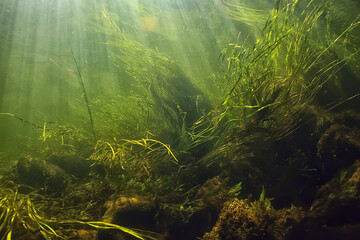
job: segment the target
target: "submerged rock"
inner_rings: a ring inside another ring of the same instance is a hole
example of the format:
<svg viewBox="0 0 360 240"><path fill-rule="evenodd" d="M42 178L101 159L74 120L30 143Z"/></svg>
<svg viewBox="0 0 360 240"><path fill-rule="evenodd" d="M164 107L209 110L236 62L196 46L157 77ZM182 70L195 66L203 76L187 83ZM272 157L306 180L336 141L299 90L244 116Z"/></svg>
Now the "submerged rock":
<svg viewBox="0 0 360 240"><path fill-rule="evenodd" d="M63 156L57 155L52 155L48 160L48 162L53 164L56 165L62 169L67 173L72 175L78 178L84 178L88 176L90 172L90 167L92 163L93 165L93 161L88 160L80 158L80 157L68 155Z"/></svg>
<svg viewBox="0 0 360 240"><path fill-rule="evenodd" d="M144 196L129 197L118 195L113 195L109 201L105 205L105 212L101 221L112 223L130 228L138 229L147 236L151 236L151 239L155 239L159 240L164 239L180 240L189 239L199 239L205 232L210 230L211 226L215 223L215 215L212 209L201 204L188 205L174 204L157 204L154 200L143 197ZM104 231L99 231L98 239L102 240L117 239L133 239L132 237L118 231Z"/></svg>
<svg viewBox="0 0 360 240"><path fill-rule="evenodd" d="M113 199L106 202L105 207L106 210L102 220L106 222L121 224L130 224L130 226L132 221L137 225L143 226L139 223L146 221L146 219L154 213L155 213L155 204L151 201L142 197L130 197L120 196L114 197L113 195Z"/></svg>
<svg viewBox="0 0 360 240"><path fill-rule="evenodd" d="M97 240L97 231L95 230L85 230L81 229L73 232L71 236L71 239L86 240Z"/></svg>
<svg viewBox="0 0 360 240"><path fill-rule="evenodd" d="M156 208L154 202L143 197L138 196L134 197L128 197L116 195L113 195L110 200L107 201L104 206L105 208L105 212L103 216L102 221L116 224L121 226L145 230L152 231L155 229L155 223L154 219L156 212ZM117 231L99 231L98 239L133 239L131 238L126 238L127 234Z"/></svg>
<svg viewBox="0 0 360 240"><path fill-rule="evenodd" d="M306 217L295 229L292 235L288 238L292 240L312 239L341 240L345 239L350 240L356 240L360 239L360 160L359 160L349 167L339 170L337 174L328 182L320 187L320 188L317 192L316 197Z"/></svg>
<svg viewBox="0 0 360 240"><path fill-rule="evenodd" d="M354 163L355 160L360 159L360 114L353 111L344 111L335 115L329 120L328 127L321 136L317 145L317 154L321 161L323 174L326 180L330 180L338 170L340 168L347 167Z"/></svg>
<svg viewBox="0 0 360 240"><path fill-rule="evenodd" d="M205 240L219 240L223 239L250 240L262 239L271 240L269 239L283 240L287 239L287 235L292 231L294 227L303 217L303 211L296 208L288 209L284 209L277 211L271 207L266 205L265 202L260 201L252 202L245 200L234 199L226 203L212 231L205 234L202 239Z"/></svg>
<svg viewBox="0 0 360 240"><path fill-rule="evenodd" d="M15 164L15 169L17 176L18 183L30 186L34 188L38 188L47 193L61 193L65 188L70 178L62 169L57 166L40 159L33 158L25 157L18 160Z"/></svg>

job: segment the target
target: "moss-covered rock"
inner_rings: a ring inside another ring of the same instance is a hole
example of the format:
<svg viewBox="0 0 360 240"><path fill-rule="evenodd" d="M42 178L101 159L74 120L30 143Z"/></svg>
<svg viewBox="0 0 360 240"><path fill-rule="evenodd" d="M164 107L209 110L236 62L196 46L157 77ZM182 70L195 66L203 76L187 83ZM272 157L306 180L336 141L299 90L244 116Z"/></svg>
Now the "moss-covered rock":
<svg viewBox="0 0 360 240"><path fill-rule="evenodd" d="M356 224L360 223L360 159L353 164L353 165L338 172L338 174L330 181L322 186L317 193L317 198L313 203L311 207L311 215L317 219L323 219L320 221L328 226L341 226L345 224Z"/></svg>
<svg viewBox="0 0 360 240"><path fill-rule="evenodd" d="M293 232L288 238L292 240L313 239L340 240L344 239L351 240L357 240L360 236L360 159L352 165L346 168L341 169L330 181L320 187L317 192L316 197L306 217L298 224Z"/></svg>
<svg viewBox="0 0 360 240"><path fill-rule="evenodd" d="M224 239L239 240L274 239L285 240L287 236L298 222L303 218L303 211L296 208L289 209L285 209L277 211L271 207L266 205L263 201L250 202L249 200L244 200L235 199L225 204L224 208L223 208L218 220L211 232L205 234L202 240L226 240Z"/></svg>
<svg viewBox="0 0 360 240"><path fill-rule="evenodd" d="M47 193L56 193L60 194L64 190L68 183L70 179L69 175L57 166L40 159L32 158L28 157L26 158L22 158L17 161L14 166L17 176L17 181L22 184L30 186L38 189Z"/></svg>

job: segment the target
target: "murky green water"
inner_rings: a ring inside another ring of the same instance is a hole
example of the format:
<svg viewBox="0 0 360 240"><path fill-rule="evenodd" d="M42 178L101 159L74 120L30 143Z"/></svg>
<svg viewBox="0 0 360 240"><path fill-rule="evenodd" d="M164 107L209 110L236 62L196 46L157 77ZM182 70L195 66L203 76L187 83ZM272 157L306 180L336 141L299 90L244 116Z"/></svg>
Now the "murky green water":
<svg viewBox="0 0 360 240"><path fill-rule="evenodd" d="M1 12L2 27L1 32L2 43L1 72L2 76L1 87L1 112L8 112L41 126L46 122L56 122L76 124L84 130L89 130L87 111L83 97L84 92L78 79L78 66L85 88L89 104L94 104L94 114L101 114L94 119L94 127L100 130L109 117L100 111L112 111L113 115L122 115L127 118L125 111L142 115L126 120L143 126L143 112L151 100L145 93L150 84L168 84L175 88L175 84L182 84L183 80L198 92L186 92L188 85L178 89L180 97L205 98L205 94L214 97L219 97L218 92L220 64L218 57L226 43L236 41L238 33L235 25L225 13L220 2L178 2L158 1L154 2L140 1L23 1L3 1ZM2 116L2 139L17 137L38 136L40 132L27 125ZM180 79L171 80L167 73L181 75ZM119 106L110 107L112 101L120 101ZM171 63L170 70L161 65ZM174 84L168 83L170 81L178 81ZM126 49L132 46L138 49ZM176 98L172 104L178 104Z"/></svg>
<svg viewBox="0 0 360 240"><path fill-rule="evenodd" d="M61 202L51 210L58 220L52 227L68 239L95 239L89 236L81 238L75 227L69 230L75 237L59 227L61 221L78 220L100 221L105 219L109 210L105 202L120 195L125 199L119 201L126 205L131 197L151 210L149 221L129 226L162 234L170 239L193 239L210 232L224 204L223 216L230 206L223 203L235 198L257 200L264 203L270 218L278 217L271 209L270 199L275 208L284 209L292 205L311 207L320 193L316 193L321 186L340 174L342 181L352 179L350 175L341 175L339 171L352 172L349 168L359 159L359 155L360 36L359 2L353 0L339 1L205 0L106 0L0 0L0 167L4 168L3 203L18 189L22 197L29 196L35 206L49 211L48 199ZM224 239L219 232L203 239ZM19 239L26 239L26 233L15 231ZM269 230L272 239L283 239ZM48 200L40 200L36 194L47 196ZM192 228L191 221L204 223ZM136 212L142 207L130 204ZM98 234L97 239L106 239L106 235ZM22 189L19 185L29 185L31 189ZM234 201L240 209L245 203ZM258 201L252 208L259 212ZM291 233L276 227L284 235ZM42 235L53 234L48 228ZM122 222L109 219L115 223L127 226ZM0 237L7 232L1 227ZM349 195L358 198L356 191ZM0 216L0 223L8 221ZM67 215L62 209L71 209ZM105 227L98 222L97 229Z"/></svg>

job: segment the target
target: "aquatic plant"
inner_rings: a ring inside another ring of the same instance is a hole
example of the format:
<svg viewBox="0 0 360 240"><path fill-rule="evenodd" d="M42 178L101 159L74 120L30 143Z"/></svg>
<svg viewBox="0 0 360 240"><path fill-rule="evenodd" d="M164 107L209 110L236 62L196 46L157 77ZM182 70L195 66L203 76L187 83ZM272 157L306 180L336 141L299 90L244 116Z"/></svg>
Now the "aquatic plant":
<svg viewBox="0 0 360 240"><path fill-rule="evenodd" d="M90 159L95 161L95 164L100 164L104 166L109 170L121 167L123 172L130 175L134 178L143 179L149 177L154 176L156 167L167 162L177 165L179 161L178 160L172 151L169 146L157 140L148 138L148 139L143 138L139 140L133 140L123 139L117 140L115 137L111 143L105 141L99 140L95 148L95 150Z"/></svg>
<svg viewBox="0 0 360 240"><path fill-rule="evenodd" d="M18 120L25 124L33 127L36 133L35 138L31 138L24 136L22 140L23 144L26 145L26 149L34 154L38 156L47 156L53 154L67 155L76 154L79 156L83 155L90 151L93 148L94 144L91 138L91 133L83 129L71 124L58 122L59 121L44 121L43 124L30 121L12 113L0 113L0 116L8 116ZM25 144L28 140L31 144Z"/></svg>
<svg viewBox="0 0 360 240"><path fill-rule="evenodd" d="M94 145L94 144L91 138L93 136L91 132L88 132L82 129L70 124L63 124L56 122L45 122L40 133L40 136L34 144L36 143L37 152L42 156L48 156L53 154L64 155L74 155L83 156L90 152Z"/></svg>
<svg viewBox="0 0 360 240"><path fill-rule="evenodd" d="M159 52L125 36L118 25L114 22L110 14L102 10L103 19L109 27L106 32L110 35L107 44L110 49L114 65L132 77L132 96L141 96L145 104L141 104L142 110L146 112L145 119L138 119L139 125L150 121L161 125L161 128L166 129L171 138L166 141L172 142L180 136L185 129L190 127L197 119L210 109L207 99L203 97L203 101L198 97L203 95L201 91L194 86L182 70L178 67L174 61Z"/></svg>
<svg viewBox="0 0 360 240"><path fill-rule="evenodd" d="M94 126L94 122L91 111L87 93L85 87L83 79L81 74L80 69L75 56L72 48L69 42L68 43L76 68L78 74L77 74L80 86L82 91L82 95L85 101L87 109L93 135L94 139L94 142L98 141L97 140L96 134Z"/></svg>
<svg viewBox="0 0 360 240"><path fill-rule="evenodd" d="M271 10L272 9L265 10L257 9L249 7L247 4L242 1L234 0L224 0L222 1L224 4L224 8L226 12L230 17L236 21L243 23L251 27L252 29L259 30L262 28ZM261 4L264 5L264 3Z"/></svg>
<svg viewBox="0 0 360 240"><path fill-rule="evenodd" d="M216 142L219 142L223 136L225 136L229 129L227 125L226 126L227 117L226 113L218 109L215 109L206 114L201 117L190 127L183 131L181 136L176 147L177 150L182 153L188 153L196 151L196 149L208 143L208 147L211 147L211 142L216 145ZM207 153L205 151L203 154Z"/></svg>
<svg viewBox="0 0 360 240"><path fill-rule="evenodd" d="M60 239L68 239L64 233L58 229L71 228L75 228L83 226L88 226L97 229L112 229L119 230L136 238L141 240L150 239L160 239L160 234L147 231L135 230L107 222L99 221L86 221L70 219L62 219L46 218L38 209L34 204L29 195L21 194L16 186L11 187L2 185L0 189L0 240L9 240L13 239L13 236L17 234L25 234L29 231L35 234L39 232L45 239L51 239L55 238Z"/></svg>
<svg viewBox="0 0 360 240"><path fill-rule="evenodd" d="M102 122L97 128L99 133L99 138L105 140L112 140L114 136L118 138L133 139L138 139L144 137L144 133L150 136L164 136L167 130L166 127L163 128L159 126L159 117L153 112L154 108L154 101L150 98L145 97L135 93L130 96L123 96L119 95L108 97L95 98L91 103L92 108L94 111L94 117Z"/></svg>
<svg viewBox="0 0 360 240"><path fill-rule="evenodd" d="M312 0L304 5L297 1L276 1L272 10L263 25L263 29L258 35L256 41L252 43L248 40L241 44L230 44L225 47L221 55L222 60L226 63L222 86L225 98L221 106L200 118L192 126L182 133L178 149L182 152L188 152L212 140L215 145L221 142L232 129L252 122L273 130L274 138L281 138L295 131L303 123L301 115L305 106L311 104L326 83L337 78L337 74L342 67L359 54L359 50L348 51L346 55L336 58L332 55L333 49L339 46L346 46L347 38L360 23L357 19L351 24L338 36L334 36L329 33L323 33L321 21L328 6L325 2L316 3ZM241 1L224 1L227 13L236 20L242 22L250 18L242 14L245 7ZM254 14L260 14L264 17L265 12L259 12L255 11ZM341 98L334 106L343 103ZM356 96L344 100L349 100Z"/></svg>
<svg viewBox="0 0 360 240"><path fill-rule="evenodd" d="M34 126L34 127L40 129L38 128L42 128L41 126L31 122L27 121L27 120L20 117L12 113L0 113L0 115L13 117L14 118L23 122L26 124L28 124Z"/></svg>
<svg viewBox="0 0 360 240"><path fill-rule="evenodd" d="M346 40L345 36L360 24L357 19L339 35L335 37L329 42L322 41L323 46L314 46L313 41L321 41L315 34L319 26L319 20L326 9L326 4L310 1L303 7L297 0L292 2L282 1L277 1L271 14L266 22L261 34L251 48L247 48L237 44L229 44L222 53L223 60L227 59L227 73L224 79L226 98L223 103L228 113L230 122L246 122L251 119L275 128L282 128L280 135L287 135L295 129L299 120L298 112L305 104L309 104L328 81L333 78L342 66L358 52L356 51L340 59L333 58L330 52L335 45Z"/></svg>
<svg viewBox="0 0 360 240"><path fill-rule="evenodd" d="M22 224L25 230L36 231L40 231L42 235L45 239L50 239L50 236L55 236L62 239L66 239L62 237L50 226L48 221L39 215L31 200L27 195L19 194L17 189L13 190L2 186L0 190L0 213L1 211L0 219L0 236L1 240L11 240L15 228Z"/></svg>

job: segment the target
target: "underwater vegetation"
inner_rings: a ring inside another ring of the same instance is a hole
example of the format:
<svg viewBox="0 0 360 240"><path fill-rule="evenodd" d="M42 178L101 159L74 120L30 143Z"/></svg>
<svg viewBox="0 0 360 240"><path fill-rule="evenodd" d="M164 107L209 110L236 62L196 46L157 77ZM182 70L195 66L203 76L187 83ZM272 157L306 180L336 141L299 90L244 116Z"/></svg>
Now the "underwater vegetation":
<svg viewBox="0 0 360 240"><path fill-rule="evenodd" d="M95 72L84 73L76 49L68 42L69 60L50 60L63 75L78 80L76 88L80 97L75 105L77 121L50 121L46 116L42 122L5 111L0 116L32 128L37 137L25 142L26 134L17 139L19 148L23 148L22 156L11 163L8 154L0 155L0 161L9 162L0 172L0 239L183 239L275 239L359 239L360 235L360 100L359 48L360 44L360 15L342 19L344 4L333 1L291 0L263 1L263 9L256 9L254 3L234 0L212 1L205 3L188 0L184 4L138 1L135 5L122 0L123 8L117 11L105 4L93 9L95 14L86 31L89 36L100 36L99 48L106 48L105 53L100 56L103 65L112 64L111 73L99 72L97 83L88 82L85 77ZM237 28L255 30L244 37L240 34L225 46L219 54L221 70L212 74L218 82L219 91L216 99L192 77L198 75L186 72L184 66L167 51L137 38L137 27L147 31L147 35L172 39L157 27L162 6L168 11L181 10L182 21L187 22L185 10L207 8L218 5ZM139 10L140 24L132 29L129 19L121 15L135 7ZM111 74L116 75L117 82L123 89L117 91L105 86ZM96 95L91 83L114 94Z"/></svg>
<svg viewBox="0 0 360 240"><path fill-rule="evenodd" d="M191 84L190 80L172 60L161 54L135 41L129 40L121 34L120 30L106 14L102 12L106 20L108 20L114 31L116 41L107 43L113 47L113 56L114 64L120 69L122 69L136 81L136 87L141 91L136 93L142 97L145 102L140 104L146 115L147 121L156 122L164 121L162 127L162 129L171 129L172 139L175 138L188 128L200 117L210 109L210 104L205 100L198 100L203 95L201 91Z"/></svg>
<svg viewBox="0 0 360 240"><path fill-rule="evenodd" d="M40 215L30 199L28 195L19 194L17 188L15 192L10 188L2 185L0 204L1 214L0 218L1 222L0 231L1 235L1 239L17 239L19 232L13 233L16 228L22 227L22 231L30 231L41 234L33 236L33 240L41 236L45 239L51 239L55 238L60 239L69 239L57 233L51 225L85 225L101 229L117 229L137 238L138 239L145 239L145 234L138 233L135 231L118 225L105 222L100 222L92 221L86 222L74 220L75 221L68 220L62 221L60 220L48 219Z"/></svg>

